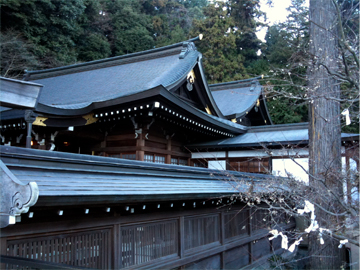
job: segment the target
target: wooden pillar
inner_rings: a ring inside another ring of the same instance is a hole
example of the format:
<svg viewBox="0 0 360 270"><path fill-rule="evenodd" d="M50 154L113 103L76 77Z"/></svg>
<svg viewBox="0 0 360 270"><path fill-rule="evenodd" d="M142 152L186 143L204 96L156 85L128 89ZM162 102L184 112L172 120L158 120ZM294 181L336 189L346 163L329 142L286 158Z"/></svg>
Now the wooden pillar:
<svg viewBox="0 0 360 270"><path fill-rule="evenodd" d="M165 137L167 138L167 151L168 151L170 152L166 155L165 159L165 163L167 164L171 164L171 137L169 136Z"/></svg>
<svg viewBox="0 0 360 270"><path fill-rule="evenodd" d="M26 122L27 122L27 131L26 144L26 148L31 148L31 140L32 124L36 119L36 114L31 110L26 110L25 113L24 117Z"/></svg>
<svg viewBox="0 0 360 270"><path fill-rule="evenodd" d="M184 232L185 234L184 227L184 216L181 216L179 219L179 237L178 241L179 247L179 257L182 258L184 257L185 251L185 239Z"/></svg>
<svg viewBox="0 0 360 270"><path fill-rule="evenodd" d="M225 168L227 170L231 170L229 161L228 152L229 151L225 151L225 163L226 161Z"/></svg>
<svg viewBox="0 0 360 270"><path fill-rule="evenodd" d="M222 212L219 214L220 220L220 241L221 245L224 245L225 243L225 217L224 212ZM225 269L225 259L224 261L225 252L221 252L220 254L221 262L221 269Z"/></svg>
<svg viewBox="0 0 360 270"><path fill-rule="evenodd" d="M8 255L7 252L7 239L5 237L1 237L0 240L0 254L3 255ZM0 269L7 269L7 267L5 263L1 263L0 261Z"/></svg>
<svg viewBox="0 0 360 270"><path fill-rule="evenodd" d="M140 161L144 161L144 151L143 149L145 145L145 139L143 133L137 133L138 135L136 142L136 159Z"/></svg>
<svg viewBox="0 0 360 270"><path fill-rule="evenodd" d="M118 269L122 268L121 261L122 257L122 253L121 234L121 225L116 224L113 226L112 235L112 256L111 260L112 260L111 264L111 268L114 269Z"/></svg>

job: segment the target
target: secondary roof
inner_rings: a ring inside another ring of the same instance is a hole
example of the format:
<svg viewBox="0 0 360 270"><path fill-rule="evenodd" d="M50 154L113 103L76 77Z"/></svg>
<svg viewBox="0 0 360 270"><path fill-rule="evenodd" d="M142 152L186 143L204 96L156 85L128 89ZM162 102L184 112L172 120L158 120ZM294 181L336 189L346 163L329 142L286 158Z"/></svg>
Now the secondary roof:
<svg viewBox="0 0 360 270"><path fill-rule="evenodd" d="M258 81L259 77L249 79L231 82L214 84L209 86L215 101L221 112L227 119L239 120L247 116L253 118L252 119L252 125L263 125L264 123L271 125L272 123L270 115L267 108L263 94L262 87ZM249 116L249 113L253 115Z"/></svg>
<svg viewBox="0 0 360 270"><path fill-rule="evenodd" d="M247 133L230 138L208 142L198 144L194 144L189 146L191 149L210 148L214 148L247 147L262 146L260 145L284 146L288 144L308 144L309 139L308 132L308 123L297 123L295 124L286 124L267 126L249 127L248 131ZM342 139L359 140L359 134L344 133L340 134Z"/></svg>
<svg viewBox="0 0 360 270"><path fill-rule="evenodd" d="M94 156L20 148L5 146L0 146L1 154L1 159L18 180L24 183L32 181L37 183L39 190L39 199L36 205L67 205L101 203L111 203L160 200L198 199L206 199L242 193L264 193L287 190L280 185L270 185L276 178L266 175L232 172L221 172L208 169L183 166L155 164L144 162Z"/></svg>

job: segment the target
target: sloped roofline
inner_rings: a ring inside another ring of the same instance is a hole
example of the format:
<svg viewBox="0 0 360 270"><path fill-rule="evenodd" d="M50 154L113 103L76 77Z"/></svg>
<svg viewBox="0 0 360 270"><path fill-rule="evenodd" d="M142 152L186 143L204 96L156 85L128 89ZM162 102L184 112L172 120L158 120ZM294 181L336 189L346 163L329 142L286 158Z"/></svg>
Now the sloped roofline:
<svg viewBox="0 0 360 270"><path fill-rule="evenodd" d="M221 83L213 84L209 85L210 91L215 92L225 90L236 89L246 87L242 85L245 85L254 82L256 83L255 88L259 87L260 88L258 97L261 103L260 106L260 111L262 116L266 122L270 124L268 125L273 125L267 106L263 92L262 87L258 80L262 78L262 76L258 76L252 78L241 80ZM229 119L235 118L242 117L256 105L257 99L253 99L252 103L248 104L246 108L244 108L242 112L235 113L227 115L225 116Z"/></svg>
<svg viewBox="0 0 360 270"><path fill-rule="evenodd" d="M296 123L284 124L268 125L256 126L252 126L248 127L248 132L260 132L277 131L294 130L307 129L309 124L308 122L304 122L300 123Z"/></svg>
<svg viewBox="0 0 360 270"><path fill-rule="evenodd" d="M193 51L197 51L193 42L196 41L201 40L201 34L199 36L186 41L162 47L140 52L124 55L77 64L43 70L27 71L24 80L40 80L70 74L116 66L138 62L174 55L179 55L179 59L184 59L189 52ZM200 74L202 86L204 86L207 103L215 115L221 118L225 118L218 107L212 95L206 80L204 70L202 64L202 56L200 52L196 52L198 53L197 59L194 63L192 69L197 65ZM59 113L61 114L68 110L67 116L72 113L78 114L84 112L88 113L89 109L98 107L102 102L94 102L99 104L97 105L90 102L84 105L84 101L82 107L70 106L67 108L56 108L56 106L48 106L48 105L40 103L38 107L39 112L46 112L51 114L51 107L55 114ZM181 79L165 87L169 90L183 83L183 81L187 79L187 73L181 78ZM189 73L192 70L188 70Z"/></svg>
<svg viewBox="0 0 360 270"><path fill-rule="evenodd" d="M217 149L242 148L247 147L281 146L289 144L296 145L301 145L308 144L308 121L303 123L282 124L276 125L268 125L262 126L248 127L247 133L231 138L221 139L203 143L197 143L186 146L190 149L206 149L210 148ZM272 132L277 133L284 133L285 134L282 139L273 141L274 140L261 140L260 142L256 136L256 134L268 133ZM345 133L341 133L341 140L346 141L359 141L359 134ZM248 138L250 135L253 141L241 141L242 138ZM300 133L304 135L301 139L297 135Z"/></svg>
<svg viewBox="0 0 360 270"><path fill-rule="evenodd" d="M269 180L277 181L278 178L268 175L237 172L226 172L204 168L182 166L167 164L158 164L105 157L59 152L4 146L0 146L2 154L1 159L10 171L38 172L39 199L36 206L74 205L79 204L110 203L142 201L192 199L205 199L210 197L227 196L237 193L247 193L249 189L248 183L252 183L254 188L253 193L271 193L280 190L289 190L283 185L276 185L269 189ZM92 180L94 176L103 180L104 186L100 186L91 180L85 188L86 177ZM63 179L64 173L71 178L72 185L66 185L68 179ZM31 174L21 174L23 181L27 180ZM47 172L51 172L52 176L48 179ZM85 179L79 178L79 174L83 174ZM152 183L158 182L161 187ZM238 178L239 182L233 180ZM132 180L136 176L136 181ZM46 185L46 189L42 188Z"/></svg>
<svg viewBox="0 0 360 270"><path fill-rule="evenodd" d="M201 75L203 84L205 86L205 90L210 100L212 106L220 118L225 118L225 117L220 110L217 105L215 101L211 92L211 90L207 82L204 70L202 63L202 55L199 56L198 64Z"/></svg>
<svg viewBox="0 0 360 270"><path fill-rule="evenodd" d="M233 86L240 84L238 83L242 83L251 82L262 78L262 76L257 76L252 78L240 80L228 82L218 83L209 85L211 89L212 88L219 88L211 91L223 90L224 89L228 89L228 86L235 85ZM223 85L226 88L222 88Z"/></svg>
<svg viewBox="0 0 360 270"><path fill-rule="evenodd" d="M129 54L123 55L102 59L59 67L41 70L27 71L24 76L24 81L32 80L36 80L41 78L45 78L44 75L47 74L49 75L45 77L50 77L67 74L67 72L72 73L74 69L78 69L80 73L80 71L96 69L120 64L119 62L129 63L133 62L142 61L155 58L161 56L177 54L179 47L183 47L189 43L200 40L199 36L189 40L161 47L143 51Z"/></svg>

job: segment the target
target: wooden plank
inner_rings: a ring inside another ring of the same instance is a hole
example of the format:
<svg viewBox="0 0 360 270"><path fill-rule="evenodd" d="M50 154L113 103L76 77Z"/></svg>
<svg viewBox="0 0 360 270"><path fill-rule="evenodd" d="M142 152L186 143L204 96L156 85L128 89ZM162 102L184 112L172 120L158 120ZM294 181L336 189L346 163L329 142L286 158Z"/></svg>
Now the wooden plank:
<svg viewBox="0 0 360 270"><path fill-rule="evenodd" d="M92 148L91 151L99 152L114 153L128 152L143 151L147 152L161 154L165 154L163 155L169 154L173 156L183 157L190 158L192 154L185 152L173 151L169 151L165 149L159 149L154 147L142 146L124 146L120 147L102 147Z"/></svg>
<svg viewBox="0 0 360 270"><path fill-rule="evenodd" d="M4 255L0 255L0 257L1 261L5 262L11 265L17 265L22 266L24 267L20 269L29 269L27 268L36 269L55 269L53 270L62 269L81 269L86 270L86 269L90 270L92 268L86 268L69 266L69 265L46 262L40 260L36 260L24 258L9 256ZM19 269L20 268L18 267L15 269Z"/></svg>
<svg viewBox="0 0 360 270"><path fill-rule="evenodd" d="M223 244L225 243L225 216L224 212L220 212L222 213L219 213L220 219L220 243Z"/></svg>
<svg viewBox="0 0 360 270"><path fill-rule="evenodd" d="M106 138L107 141L117 141L130 140L134 140L135 142L135 136L133 130L132 132L128 134L114 135L108 135Z"/></svg>
<svg viewBox="0 0 360 270"><path fill-rule="evenodd" d="M119 235L120 225L114 225L110 233L111 237L112 254L111 252L112 259L111 264L113 269L117 269L121 268L120 262L121 256L121 245L122 245L121 241L121 237L119 237Z"/></svg>

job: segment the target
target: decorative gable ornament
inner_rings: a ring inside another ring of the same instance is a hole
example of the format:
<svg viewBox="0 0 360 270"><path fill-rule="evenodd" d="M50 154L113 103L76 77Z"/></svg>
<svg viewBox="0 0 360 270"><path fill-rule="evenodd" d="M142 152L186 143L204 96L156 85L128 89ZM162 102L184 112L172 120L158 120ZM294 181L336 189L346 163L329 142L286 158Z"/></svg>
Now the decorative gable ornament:
<svg viewBox="0 0 360 270"><path fill-rule="evenodd" d="M192 42L183 42L182 47L181 54L180 52L179 59L183 59L192 51L197 51L195 44Z"/></svg>

